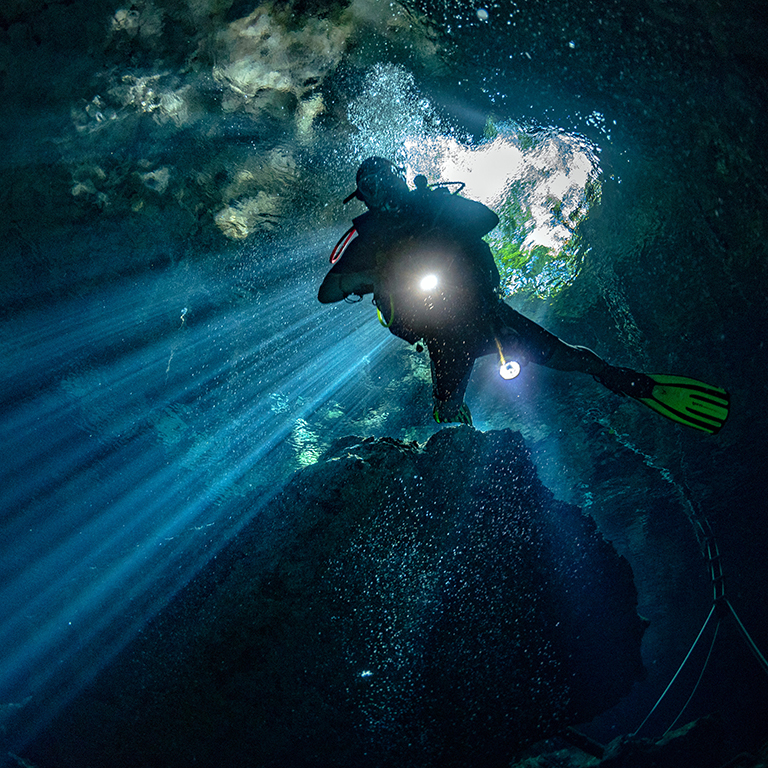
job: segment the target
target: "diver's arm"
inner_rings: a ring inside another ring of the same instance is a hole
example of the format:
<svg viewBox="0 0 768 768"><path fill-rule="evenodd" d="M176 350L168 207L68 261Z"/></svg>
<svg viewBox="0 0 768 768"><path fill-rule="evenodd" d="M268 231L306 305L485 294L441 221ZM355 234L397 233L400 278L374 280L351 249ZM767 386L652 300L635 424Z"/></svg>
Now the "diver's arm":
<svg viewBox="0 0 768 768"><path fill-rule="evenodd" d="M338 302L353 294L361 296L374 291L375 277L375 258L368 239L364 234L370 214L364 214L353 220L358 232L362 229L363 233L352 239L342 251L340 257L328 272L319 289L318 300L323 304Z"/></svg>
<svg viewBox="0 0 768 768"><path fill-rule="evenodd" d="M374 291L374 275L369 272L353 272L347 273L331 270L326 276L319 289L318 300L322 303L331 303L340 301L352 294L361 296Z"/></svg>

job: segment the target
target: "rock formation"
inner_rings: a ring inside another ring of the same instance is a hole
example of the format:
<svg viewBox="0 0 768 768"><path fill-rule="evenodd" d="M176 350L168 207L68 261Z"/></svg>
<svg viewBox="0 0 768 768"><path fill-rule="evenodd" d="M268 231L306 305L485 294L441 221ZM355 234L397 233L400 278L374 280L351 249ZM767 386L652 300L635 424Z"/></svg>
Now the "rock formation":
<svg viewBox="0 0 768 768"><path fill-rule="evenodd" d="M578 509L555 500L538 479L521 437L512 431L484 433L461 427L441 430L423 445L386 439L342 438L317 463L296 473L282 492L49 730L29 756L41 764L103 766L107 753L120 764L292 766L506 766L518 749L609 709L644 675L639 650L645 622L636 615L636 594L630 567L601 536L592 520Z"/></svg>

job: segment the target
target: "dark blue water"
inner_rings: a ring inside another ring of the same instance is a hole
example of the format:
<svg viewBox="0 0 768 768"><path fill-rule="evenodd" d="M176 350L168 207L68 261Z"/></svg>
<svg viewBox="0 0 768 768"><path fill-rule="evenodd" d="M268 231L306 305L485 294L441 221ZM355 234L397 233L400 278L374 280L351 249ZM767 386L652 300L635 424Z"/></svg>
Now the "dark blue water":
<svg viewBox="0 0 768 768"><path fill-rule="evenodd" d="M634 568L642 613L652 621L643 646L650 677L625 703L590 726L602 741L635 729L662 692L708 615L713 597L697 524L711 521L721 550L729 599L759 648L766 653L764 451L766 238L765 57L756 31L765 27L758 6L692 8L682 3L489 3L481 8L443 1L405 8L372 3L305 5L242 22L254 8L239 2L189 10L168 2L132 10L96 4L17 4L1 13L2 247L0 553L0 718L13 718L34 703L35 720L7 736L10 749L22 749L244 525L296 469L313 463L335 437L351 434L426 440L438 427L431 421L428 360L384 331L371 304L320 306L315 297L334 243L362 208L341 207L362 157L388 153L435 180L475 181L474 197L490 178L489 204L500 210L524 187L526 214L519 239L528 250L547 242L546 269L510 271L509 301L572 343L586 344L617 364L694 375L732 390L733 418L715 439L688 432L609 394L589 379L528 367L515 382L502 382L491 358L477 365L468 393L478 429L518 428L534 454L542 479L558 497L582 506ZM729 613L686 718L725 708L735 750L765 740L768 682ZM660 735L690 694L705 653L698 653L676 691L648 724L648 735ZM576 167L579 149L591 158L597 198L576 184L555 204L550 181ZM562 229L562 205L575 212L571 229ZM483 165L492 145L504 151Z"/></svg>

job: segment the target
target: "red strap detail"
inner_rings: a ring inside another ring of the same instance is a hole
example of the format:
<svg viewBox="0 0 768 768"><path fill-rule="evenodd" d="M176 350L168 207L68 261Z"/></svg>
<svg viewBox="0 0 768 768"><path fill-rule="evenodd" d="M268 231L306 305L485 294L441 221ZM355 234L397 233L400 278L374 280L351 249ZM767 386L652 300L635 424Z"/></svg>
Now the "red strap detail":
<svg viewBox="0 0 768 768"><path fill-rule="evenodd" d="M353 226L345 232L336 244L333 249L330 256L330 263L335 264L343 254L349 244L357 234L356 228Z"/></svg>

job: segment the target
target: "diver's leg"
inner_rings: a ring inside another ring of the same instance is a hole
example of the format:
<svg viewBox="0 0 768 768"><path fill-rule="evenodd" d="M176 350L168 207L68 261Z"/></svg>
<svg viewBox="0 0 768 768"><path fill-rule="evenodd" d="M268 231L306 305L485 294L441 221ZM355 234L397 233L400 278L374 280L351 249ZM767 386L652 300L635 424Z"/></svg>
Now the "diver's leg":
<svg viewBox="0 0 768 768"><path fill-rule="evenodd" d="M555 370L580 372L592 376L607 389L619 394L627 394L636 398L642 393L648 391L650 379L646 375L627 368L612 366L587 347L570 345L499 300L494 316L495 342L500 343L505 352L510 349L510 356L518 352L527 360ZM485 353L491 352L490 343Z"/></svg>
<svg viewBox="0 0 768 768"><path fill-rule="evenodd" d="M627 394L634 397L648 390L649 380L646 375L628 368L616 367L608 363L591 350L585 347L570 345L557 338L557 343L553 346L551 354L548 359L540 364L552 369L564 371L575 371L591 375L601 384L608 389L618 394Z"/></svg>
<svg viewBox="0 0 768 768"><path fill-rule="evenodd" d="M606 362L590 349L580 346L572 346L559 339L554 348L551 355L544 365L555 370L568 371L576 371L595 376L601 376L609 366Z"/></svg>
<svg viewBox="0 0 768 768"><path fill-rule="evenodd" d="M497 310L498 323L497 329L502 347L506 346L505 341L522 352L530 362L557 370L566 371L576 371L599 377L610 366L596 354L586 347L569 345L544 328L500 301Z"/></svg>
<svg viewBox="0 0 768 768"><path fill-rule="evenodd" d="M463 398L469 381L475 358L463 349L463 345L428 339L427 344L430 355L433 385L433 414L436 422L459 422L472 425L471 413Z"/></svg>

